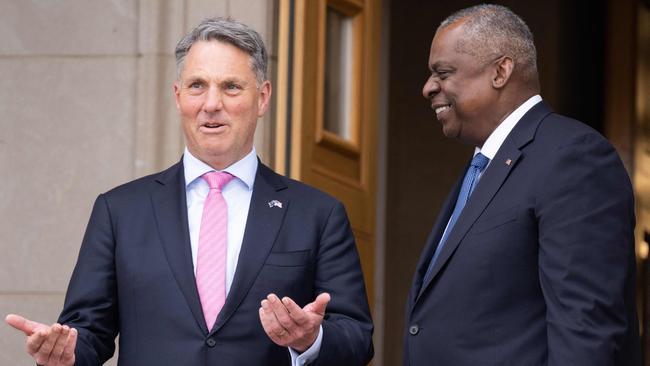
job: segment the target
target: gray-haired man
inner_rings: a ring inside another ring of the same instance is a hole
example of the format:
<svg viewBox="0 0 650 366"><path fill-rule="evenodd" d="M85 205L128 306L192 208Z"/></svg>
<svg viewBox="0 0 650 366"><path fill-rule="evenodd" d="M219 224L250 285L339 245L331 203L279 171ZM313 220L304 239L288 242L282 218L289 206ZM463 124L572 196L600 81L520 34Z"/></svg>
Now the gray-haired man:
<svg viewBox="0 0 650 366"><path fill-rule="evenodd" d="M404 361L406 365L472 366L477 365L592 365L625 366L640 365L639 337L635 309L634 201L629 178L613 147L597 132L579 122L554 113L540 96L533 36L524 21L504 6L480 5L454 13L440 25L432 41L428 65L431 73L422 90L446 136L475 147L474 157L450 194L434 226L417 267L407 306Z"/></svg>
<svg viewBox="0 0 650 366"><path fill-rule="evenodd" d="M127 183L97 197L58 324L48 326L9 314L7 322L27 334L27 351L42 365L101 365L114 354L114 338L120 334L119 365L351 365L364 365L372 358L372 327L358 255L343 205L331 197L298 182L279 176L258 161L252 141L257 121L267 110L272 88L266 77L267 54L258 33L240 23L222 19L207 19L180 41L176 50L178 78L173 87L187 146L181 162L162 172Z"/></svg>

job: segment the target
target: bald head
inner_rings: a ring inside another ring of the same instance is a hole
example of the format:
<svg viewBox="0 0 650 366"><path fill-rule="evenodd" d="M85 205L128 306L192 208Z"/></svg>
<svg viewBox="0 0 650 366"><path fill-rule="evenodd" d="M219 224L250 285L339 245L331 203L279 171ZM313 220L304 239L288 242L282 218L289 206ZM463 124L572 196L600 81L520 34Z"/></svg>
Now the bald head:
<svg viewBox="0 0 650 366"><path fill-rule="evenodd" d="M512 76L517 76L529 87L535 90L539 89L536 57L536 51L531 31L523 20L506 7L498 5L484 4L463 9L451 15L442 22L438 28L437 32L461 21L463 34L457 44L457 51L469 54L476 58L482 63L487 63L501 56L508 56L514 61L515 65Z"/></svg>

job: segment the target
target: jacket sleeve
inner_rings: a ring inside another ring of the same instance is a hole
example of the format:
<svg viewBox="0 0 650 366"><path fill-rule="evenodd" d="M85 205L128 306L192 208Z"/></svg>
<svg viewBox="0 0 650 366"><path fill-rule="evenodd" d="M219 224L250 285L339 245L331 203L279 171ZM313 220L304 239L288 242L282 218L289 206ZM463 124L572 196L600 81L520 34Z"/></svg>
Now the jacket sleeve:
<svg viewBox="0 0 650 366"><path fill-rule="evenodd" d="M322 325L323 329L323 337L320 352L315 364L319 366L340 365L361 366L367 364L373 356L372 335L373 329L359 257L350 225L344 209L341 203L337 203L333 208L323 229L321 240L317 256L315 287L317 293L328 292L331 296Z"/></svg>
<svg viewBox="0 0 650 366"><path fill-rule="evenodd" d="M115 244L109 208L104 196L100 195L95 202L82 244L76 265L67 290L64 307L59 318L59 323L78 329L78 339L75 351L76 366L101 365L112 356L115 350L115 338L118 333L118 313L116 280L114 254L115 250Z"/></svg>
<svg viewBox="0 0 650 366"><path fill-rule="evenodd" d="M634 224L634 210L633 193L628 176L613 147L598 134L594 133L580 136L559 149L547 163L546 180L540 183L543 187L537 205L539 248L539 270L540 282L547 308L548 365L575 365L612 366L632 363L626 362L638 352L638 332L634 299L635 283Z"/></svg>

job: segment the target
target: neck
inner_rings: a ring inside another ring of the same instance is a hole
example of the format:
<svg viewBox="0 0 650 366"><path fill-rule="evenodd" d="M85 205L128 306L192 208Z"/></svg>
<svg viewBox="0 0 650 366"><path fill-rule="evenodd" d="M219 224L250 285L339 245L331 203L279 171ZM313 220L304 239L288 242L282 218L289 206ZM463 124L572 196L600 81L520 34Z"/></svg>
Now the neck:
<svg viewBox="0 0 650 366"><path fill-rule="evenodd" d="M227 168L236 163L244 158L252 151L252 146L246 153L238 154L218 155L202 154L198 154L190 149L188 147L188 150L192 156L206 164L210 166L213 170L221 171Z"/></svg>
<svg viewBox="0 0 650 366"><path fill-rule="evenodd" d="M486 129L477 140L472 143L472 145L481 148L487 139L498 126L511 114L519 107L534 95L538 94L538 91L534 90L520 90L516 92L510 92L504 91L494 103L495 108L494 108L490 118L491 122Z"/></svg>

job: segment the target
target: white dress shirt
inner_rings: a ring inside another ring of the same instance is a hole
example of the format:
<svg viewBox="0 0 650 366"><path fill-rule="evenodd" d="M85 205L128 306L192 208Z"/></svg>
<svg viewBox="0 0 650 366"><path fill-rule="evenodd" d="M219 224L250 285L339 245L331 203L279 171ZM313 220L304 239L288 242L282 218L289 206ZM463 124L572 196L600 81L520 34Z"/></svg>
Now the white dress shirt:
<svg viewBox="0 0 650 366"><path fill-rule="evenodd" d="M536 95L530 98L516 109L501 122L494 131L490 134L481 148L477 147L476 146L473 157L480 152L489 159L488 164L476 178L475 187L485 171L489 166L503 143L509 134L526 112L528 112L533 106L542 101L541 95ZM449 220L443 234L443 238L449 227Z"/></svg>
<svg viewBox="0 0 650 366"><path fill-rule="evenodd" d="M243 241L258 163L255 147L244 158L222 170L236 177L222 188L222 194L228 208L227 240L226 281L226 295L230 291ZM183 162L185 181L189 231L194 272L196 275L196 269L200 227L204 203L210 188L207 183L201 176L207 172L216 171L212 167L195 157L186 148L183 157ZM322 340L322 325L317 339L310 348L301 354L289 348L293 366L302 366L315 360L318 356Z"/></svg>
<svg viewBox="0 0 650 366"><path fill-rule="evenodd" d="M480 152L485 156L490 159L489 165L492 161L503 143L509 134L526 112L527 112L535 105L542 101L541 95L535 95L522 104L503 120L491 134L490 134L481 148L477 147L475 149L474 155ZM482 171L484 172L487 167Z"/></svg>
<svg viewBox="0 0 650 366"><path fill-rule="evenodd" d="M222 188L222 194L228 208L227 237L226 284L226 294L230 290L242 244L258 163L255 148L242 159L223 170L236 177ZM196 269L200 227L204 203L210 188L206 181L200 177L204 174L216 170L195 157L186 149L183 158L184 172L185 176L189 231L191 244L192 258L195 274Z"/></svg>

